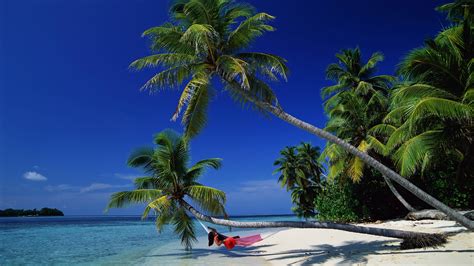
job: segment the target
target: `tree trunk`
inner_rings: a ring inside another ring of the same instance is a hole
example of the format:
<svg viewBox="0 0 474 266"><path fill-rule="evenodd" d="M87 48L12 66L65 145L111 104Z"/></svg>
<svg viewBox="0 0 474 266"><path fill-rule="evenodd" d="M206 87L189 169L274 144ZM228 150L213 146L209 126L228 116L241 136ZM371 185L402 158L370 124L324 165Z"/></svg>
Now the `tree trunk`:
<svg viewBox="0 0 474 266"><path fill-rule="evenodd" d="M408 211L412 212L416 212L417 210L413 207L401 196L392 183L388 178L384 176L384 179L388 186L391 191L402 204Z"/></svg>
<svg viewBox="0 0 474 266"><path fill-rule="evenodd" d="M410 220L421 220L425 219L444 220L449 220L449 218L443 213L438 210L432 209L426 209L428 210L424 210L416 211L408 213L405 219ZM471 211L458 211L466 217L471 220L473 220L474 216L474 211L470 210Z"/></svg>
<svg viewBox="0 0 474 266"><path fill-rule="evenodd" d="M446 236L442 234L435 234L423 233L399 230L360 226L348 224L341 224L329 222L303 221L294 221L252 222L240 222L212 217L201 213L184 200L180 200L180 204L190 212L198 219L207 222L219 225L242 228L317 228L332 229L358 233L403 239L401 246L402 249L431 247L435 247L446 243Z"/></svg>
<svg viewBox="0 0 474 266"><path fill-rule="evenodd" d="M409 191L423 201L446 214L447 216L461 224L473 232L474 229L474 221L470 220L438 200L417 187L406 179L373 158L366 153L361 151L355 147L328 132L314 126L288 114L280 107L276 107L268 103L256 100L245 92L241 91L239 92L249 101L261 108L271 113L286 122L338 145L348 152L358 157L366 163L376 169L384 176L394 181Z"/></svg>

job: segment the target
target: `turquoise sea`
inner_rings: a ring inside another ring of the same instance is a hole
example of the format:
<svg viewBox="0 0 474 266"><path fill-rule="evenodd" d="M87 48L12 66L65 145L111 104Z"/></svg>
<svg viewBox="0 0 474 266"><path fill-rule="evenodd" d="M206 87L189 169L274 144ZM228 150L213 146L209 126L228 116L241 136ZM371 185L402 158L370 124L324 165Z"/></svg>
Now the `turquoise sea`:
<svg viewBox="0 0 474 266"><path fill-rule="evenodd" d="M192 253L186 252L180 244L179 240L173 233L171 228L166 228L160 235L156 230L153 219L143 221L137 216L67 216L63 217L28 217L0 218L0 265L21 265L82 264L86 265L147 264L158 264L163 265L176 264L183 265L204 264L222 264L222 258L229 257L239 257L240 253L249 251L242 248L227 253L224 248L207 247L205 232L196 220L196 229L199 242ZM257 221L298 220L293 216L252 216L250 217L238 217L232 219L243 221ZM240 231L236 229L229 233L227 227L214 226L220 231L230 235L263 232L270 232L264 229ZM218 258L213 254L219 254Z"/></svg>

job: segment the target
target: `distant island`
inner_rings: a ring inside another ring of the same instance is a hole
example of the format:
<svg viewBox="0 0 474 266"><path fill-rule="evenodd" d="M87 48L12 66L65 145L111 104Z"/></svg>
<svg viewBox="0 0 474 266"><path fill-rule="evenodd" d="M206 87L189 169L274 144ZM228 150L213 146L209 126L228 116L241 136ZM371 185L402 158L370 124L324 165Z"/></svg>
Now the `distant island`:
<svg viewBox="0 0 474 266"><path fill-rule="evenodd" d="M32 216L64 216L63 212L55 208L43 208L40 210L35 209L31 210L15 209L8 208L10 209L0 210L0 217L11 217Z"/></svg>

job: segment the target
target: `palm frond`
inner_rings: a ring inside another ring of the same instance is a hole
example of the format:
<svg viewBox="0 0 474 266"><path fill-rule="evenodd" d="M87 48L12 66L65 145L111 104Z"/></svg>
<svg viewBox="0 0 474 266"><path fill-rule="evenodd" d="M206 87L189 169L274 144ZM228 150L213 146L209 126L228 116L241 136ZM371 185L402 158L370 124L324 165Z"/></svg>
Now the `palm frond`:
<svg viewBox="0 0 474 266"><path fill-rule="evenodd" d="M193 200L195 202L204 210L214 215L219 215L223 214L224 209L223 207L226 200L226 196L224 192L220 190L213 188L201 185L193 185L185 188L186 192Z"/></svg>
<svg viewBox="0 0 474 266"><path fill-rule="evenodd" d="M147 218L150 211L150 210L154 210L160 214L164 213L168 213L171 206L171 201L169 200L167 195L164 195L152 201L146 206L144 211L142 215L142 219L146 219Z"/></svg>
<svg viewBox="0 0 474 266"><path fill-rule="evenodd" d="M203 24L193 24L189 26L182 36L180 42L184 43L190 46L194 47L196 54L204 54L206 55L215 48L216 45L219 41L219 35L211 25Z"/></svg>
<svg viewBox="0 0 474 266"><path fill-rule="evenodd" d="M250 52L245 53L240 53L236 54L236 57L246 61L251 67L256 69L263 74L268 76L268 73L277 74L286 81L288 76L289 70L286 64L287 61L283 58L278 56L266 53Z"/></svg>
<svg viewBox="0 0 474 266"><path fill-rule="evenodd" d="M441 119L445 119L456 120L463 122L472 120L474 116L473 113L473 108L467 105L452 100L432 97L426 97L417 103L411 114L409 119L411 127L417 123L420 120L428 116L432 116L437 117Z"/></svg>
<svg viewBox="0 0 474 266"><path fill-rule="evenodd" d="M233 80L238 82L243 89L248 90L250 87L249 77L248 76L249 74L247 70L248 66L247 62L241 59L226 55L221 55L216 63L217 65L217 71L221 76L225 80Z"/></svg>
<svg viewBox="0 0 474 266"><path fill-rule="evenodd" d="M241 49L246 47L257 37L261 36L265 32L274 30L274 28L266 23L274 19L274 17L268 14L264 13L258 13L253 16L246 19L233 31L229 35L226 48L230 51Z"/></svg>
<svg viewBox="0 0 474 266"><path fill-rule="evenodd" d="M177 67L190 64L196 61L196 57L192 55L180 53L165 53L163 54L156 54L144 57L136 60L131 63L129 67L138 70L145 68L155 67L159 66L172 67Z"/></svg>
<svg viewBox="0 0 474 266"><path fill-rule="evenodd" d="M107 207L106 210L113 208L121 208L127 206L131 204L141 203L145 203L162 196L163 191L156 189L138 189L131 191L125 191L119 192L112 194Z"/></svg>
<svg viewBox="0 0 474 266"><path fill-rule="evenodd" d="M180 236L182 245L184 245L186 250L191 250L193 245L197 240L195 234L194 225L193 221L186 212L184 208L180 206L175 212L172 219L174 227L174 231Z"/></svg>
<svg viewBox="0 0 474 266"><path fill-rule="evenodd" d="M190 99L186 109L182 118L182 123L185 129L185 138L189 140L198 134L202 130L206 123L207 119L207 108L209 103L210 97L210 88L208 83L205 83L194 89L195 90L193 94Z"/></svg>
<svg viewBox="0 0 474 266"><path fill-rule="evenodd" d="M396 165L399 170L401 175L407 177L415 173L416 169L420 169L427 153L431 153L437 146L437 139L439 138L440 132L439 130L430 130L411 138L405 142L403 144L394 154L395 160Z"/></svg>
<svg viewBox="0 0 474 266"><path fill-rule="evenodd" d="M153 148L149 147L142 147L144 148L139 148L134 150L129 157L127 161L127 164L131 167L142 167L146 169L149 165L151 163L154 152Z"/></svg>
<svg viewBox="0 0 474 266"><path fill-rule="evenodd" d="M142 86L141 90L148 90L153 93L157 91L166 89L175 88L182 84L183 81L191 75L192 71L192 67L185 65L179 66L169 68L160 72L156 74L150 79Z"/></svg>

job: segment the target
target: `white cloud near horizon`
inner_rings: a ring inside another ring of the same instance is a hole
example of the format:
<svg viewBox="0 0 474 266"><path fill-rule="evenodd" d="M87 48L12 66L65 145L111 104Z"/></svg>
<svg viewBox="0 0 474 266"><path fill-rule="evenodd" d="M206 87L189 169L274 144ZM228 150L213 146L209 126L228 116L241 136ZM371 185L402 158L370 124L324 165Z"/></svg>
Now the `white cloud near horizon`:
<svg viewBox="0 0 474 266"><path fill-rule="evenodd" d="M45 191L46 190L50 192L66 191L71 190L77 189L77 187L66 184L60 184L60 185L53 186L55 185L49 185L45 187Z"/></svg>
<svg viewBox="0 0 474 266"><path fill-rule="evenodd" d="M131 184L118 185L102 183L91 183L90 185L86 186L73 186L68 184L52 185L45 186L44 189L49 192L63 192L84 193L93 192L103 190L117 188L126 188L131 186Z"/></svg>
<svg viewBox="0 0 474 266"><path fill-rule="evenodd" d="M35 181L46 181L47 179L48 178L38 172L32 171L28 171L23 174L23 177L28 180Z"/></svg>
<svg viewBox="0 0 474 266"><path fill-rule="evenodd" d="M137 175L135 174L126 174L118 173L114 173L114 176L120 179L129 180L133 180L131 181L135 180L136 177L137 179Z"/></svg>
<svg viewBox="0 0 474 266"><path fill-rule="evenodd" d="M101 190L115 188L121 188L130 187L130 185L115 185L103 183L93 183L88 186L80 189L80 193L84 193Z"/></svg>
<svg viewBox="0 0 474 266"><path fill-rule="evenodd" d="M261 191L270 192L279 191L282 189L275 179L267 179L263 180L248 181L241 183L239 190L241 192L245 192L249 193L256 192L263 192Z"/></svg>

